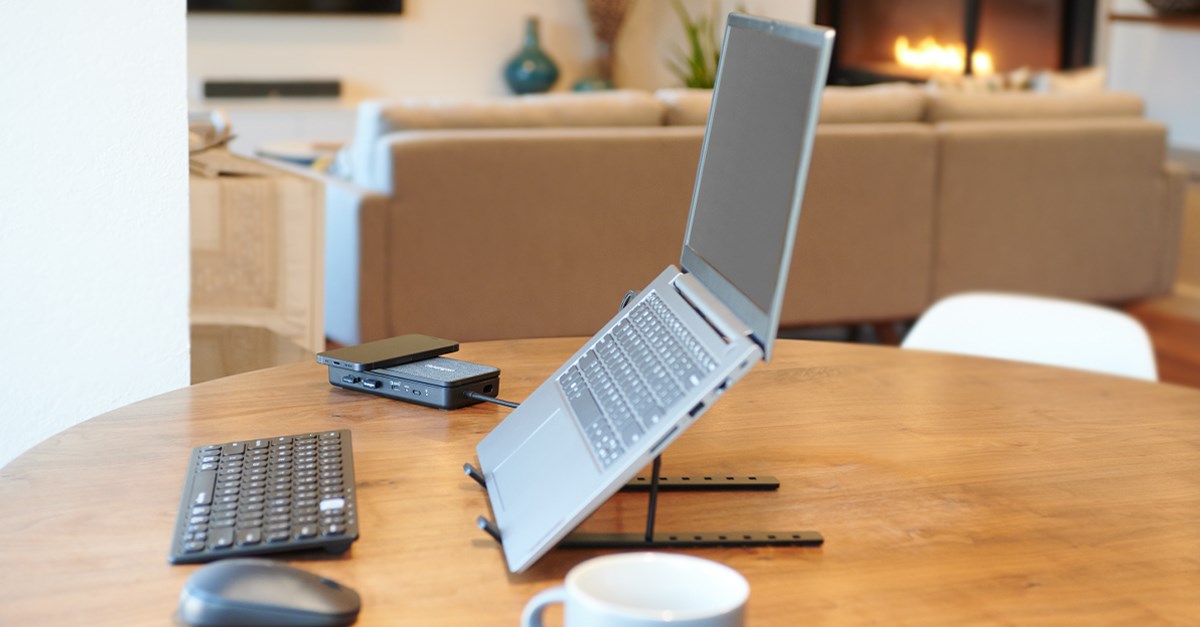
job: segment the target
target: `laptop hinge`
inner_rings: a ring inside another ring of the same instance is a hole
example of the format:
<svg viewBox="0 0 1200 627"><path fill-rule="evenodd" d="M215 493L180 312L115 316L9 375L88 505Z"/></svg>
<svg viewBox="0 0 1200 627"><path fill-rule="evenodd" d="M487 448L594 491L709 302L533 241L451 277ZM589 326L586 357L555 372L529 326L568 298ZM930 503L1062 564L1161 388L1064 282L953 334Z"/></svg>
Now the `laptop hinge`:
<svg viewBox="0 0 1200 627"><path fill-rule="evenodd" d="M716 298L696 279L690 273L680 273L672 283L681 296L691 304L705 319L712 326L726 338L745 337L752 335L752 330L744 324L740 320L732 311Z"/></svg>

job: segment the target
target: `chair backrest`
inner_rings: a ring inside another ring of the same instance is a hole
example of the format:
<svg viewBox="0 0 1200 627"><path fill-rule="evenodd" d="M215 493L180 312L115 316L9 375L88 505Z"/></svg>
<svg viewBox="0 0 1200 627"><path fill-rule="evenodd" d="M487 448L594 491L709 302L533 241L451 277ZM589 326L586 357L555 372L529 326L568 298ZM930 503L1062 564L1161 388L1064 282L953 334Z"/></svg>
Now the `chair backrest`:
<svg viewBox="0 0 1200 627"><path fill-rule="evenodd" d="M973 292L947 297L936 303L921 317L902 342L902 348L928 350L1014 360L1093 371L1154 381L1158 380L1154 352L1148 334L1139 322L1122 312L1094 305L1051 298L999 293Z"/></svg>

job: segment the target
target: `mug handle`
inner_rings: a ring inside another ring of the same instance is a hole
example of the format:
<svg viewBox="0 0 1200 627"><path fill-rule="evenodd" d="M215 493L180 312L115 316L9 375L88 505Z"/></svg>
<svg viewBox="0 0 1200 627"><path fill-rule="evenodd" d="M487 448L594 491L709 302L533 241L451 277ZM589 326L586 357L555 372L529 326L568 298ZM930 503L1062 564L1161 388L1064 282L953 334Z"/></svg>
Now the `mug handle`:
<svg viewBox="0 0 1200 627"><path fill-rule="evenodd" d="M543 627L542 616L544 610L549 604L565 602L566 595L565 586L560 585L541 591L528 601L522 613L521 622L521 627Z"/></svg>

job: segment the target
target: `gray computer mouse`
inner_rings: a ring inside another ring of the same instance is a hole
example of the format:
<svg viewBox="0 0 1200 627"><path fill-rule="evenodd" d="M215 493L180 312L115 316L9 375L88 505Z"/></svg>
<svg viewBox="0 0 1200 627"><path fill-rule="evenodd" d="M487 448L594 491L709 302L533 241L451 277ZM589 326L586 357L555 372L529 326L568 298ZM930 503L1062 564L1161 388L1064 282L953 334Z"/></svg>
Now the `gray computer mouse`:
<svg viewBox="0 0 1200 627"><path fill-rule="evenodd" d="M328 627L349 625L355 622L360 608L360 597L355 591L330 580L289 565L265 559L239 558L214 562L199 569L189 577L182 590L178 610L178 618L187 624L198 626L234 625L247 626L266 625Z"/></svg>

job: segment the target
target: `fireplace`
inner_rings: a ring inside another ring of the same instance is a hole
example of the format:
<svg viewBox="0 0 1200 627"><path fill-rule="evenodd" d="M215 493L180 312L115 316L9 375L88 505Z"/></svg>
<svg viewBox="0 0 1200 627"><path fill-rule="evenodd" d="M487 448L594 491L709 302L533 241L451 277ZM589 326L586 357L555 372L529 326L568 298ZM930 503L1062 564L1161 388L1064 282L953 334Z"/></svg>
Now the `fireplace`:
<svg viewBox="0 0 1200 627"><path fill-rule="evenodd" d="M1091 65L1096 6L1096 0L854 0L816 0L815 22L838 30L828 82L832 84L857 85L896 80L921 81L940 75L985 75L1006 73L1023 68L1034 70L1064 70Z"/></svg>

